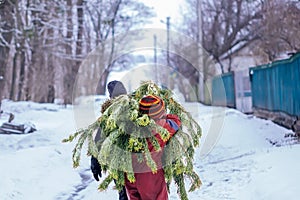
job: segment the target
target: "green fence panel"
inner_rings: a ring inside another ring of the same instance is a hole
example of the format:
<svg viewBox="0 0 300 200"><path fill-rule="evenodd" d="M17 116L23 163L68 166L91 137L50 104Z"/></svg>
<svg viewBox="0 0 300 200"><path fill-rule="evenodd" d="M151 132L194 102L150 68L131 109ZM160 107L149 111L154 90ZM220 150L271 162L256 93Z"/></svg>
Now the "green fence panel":
<svg viewBox="0 0 300 200"><path fill-rule="evenodd" d="M289 59L274 62L270 64L258 66L250 69L251 79L252 95L253 107L278 112L276 111L281 111L289 114L295 116L300 116L300 52Z"/></svg>
<svg viewBox="0 0 300 200"><path fill-rule="evenodd" d="M219 76L213 78L212 83L212 105L218 105L232 107L236 107L235 97L234 82L234 73L232 72L228 72L230 73L223 74Z"/></svg>

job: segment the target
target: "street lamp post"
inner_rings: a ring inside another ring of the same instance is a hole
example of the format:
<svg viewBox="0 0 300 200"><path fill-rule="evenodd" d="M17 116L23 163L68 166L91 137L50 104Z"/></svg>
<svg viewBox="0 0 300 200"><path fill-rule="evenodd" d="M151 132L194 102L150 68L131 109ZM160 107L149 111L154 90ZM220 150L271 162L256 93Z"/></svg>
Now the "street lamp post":
<svg viewBox="0 0 300 200"><path fill-rule="evenodd" d="M160 23L166 24L167 32L167 36L166 41L167 39L167 45L166 43L167 47L166 53L167 59L167 66L170 67L170 57L169 53L170 43L170 17L168 17L170 16L166 17L166 22L163 20L159 20L162 22ZM165 84L168 85L168 81L169 81L167 77L166 79L164 79Z"/></svg>
<svg viewBox="0 0 300 200"><path fill-rule="evenodd" d="M169 53L170 39L170 17L168 17L166 18L167 22L166 20L167 30L167 63L170 68L170 60Z"/></svg>
<svg viewBox="0 0 300 200"><path fill-rule="evenodd" d="M153 37L154 41L154 61L155 67L154 65L155 69L155 82L158 83L158 76L157 61L157 37L155 33Z"/></svg>
<svg viewBox="0 0 300 200"><path fill-rule="evenodd" d="M166 41L167 39L167 45L166 43L167 47L167 51L166 49L167 53L167 65L170 66L170 59L169 54L170 38L170 17L168 17L170 16L166 17L166 22L163 20L159 20L162 22L160 23L166 24L167 32L167 37Z"/></svg>
<svg viewBox="0 0 300 200"><path fill-rule="evenodd" d="M201 102L205 102L205 92L206 88L205 84L206 80L206 67L203 62L203 58L202 39L202 12L201 1L197 1L197 36L198 54L198 59L197 59L199 78L198 77L199 82L198 91L198 100Z"/></svg>

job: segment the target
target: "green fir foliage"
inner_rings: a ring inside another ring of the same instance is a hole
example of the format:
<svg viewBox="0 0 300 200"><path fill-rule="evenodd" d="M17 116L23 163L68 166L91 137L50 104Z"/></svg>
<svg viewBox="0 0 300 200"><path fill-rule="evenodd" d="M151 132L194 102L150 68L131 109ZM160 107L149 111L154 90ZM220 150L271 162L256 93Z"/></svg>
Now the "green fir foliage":
<svg viewBox="0 0 300 200"><path fill-rule="evenodd" d="M155 130L160 135L163 140L168 142L164 149L163 156L163 166L168 188L173 180L177 186L180 199L184 200L188 199L187 193L185 187L185 179L190 179L191 185L188 191L192 192L201 186L201 181L199 177L193 169L193 161L195 149L199 145L201 134L201 128L188 112L173 98L170 90L161 88L152 82L143 82L137 90L131 94L127 95L123 95L107 101L102 104L102 115L92 124L85 129L80 130L63 140L63 142L72 142L75 138L79 137L77 142L73 151L73 167L79 167L81 152L84 143L87 142L88 146L87 154L96 157L101 165L103 170L108 172L108 176L99 184L99 190L105 190L114 178L116 181L116 189L120 190L125 183L125 175L130 182L135 182L134 172L132 166L132 153L136 153L139 162L145 161L154 174L158 170L155 162L152 158L148 148L148 141L151 143L156 151L160 151L161 147L156 139L153 135L151 130ZM183 125L171 139L168 131L160 126L156 125L156 123L146 115L140 115L138 111L138 102L143 96L152 94L161 97L165 102L167 113L178 115ZM93 133L100 128L101 130L101 140L95 144L93 137Z"/></svg>

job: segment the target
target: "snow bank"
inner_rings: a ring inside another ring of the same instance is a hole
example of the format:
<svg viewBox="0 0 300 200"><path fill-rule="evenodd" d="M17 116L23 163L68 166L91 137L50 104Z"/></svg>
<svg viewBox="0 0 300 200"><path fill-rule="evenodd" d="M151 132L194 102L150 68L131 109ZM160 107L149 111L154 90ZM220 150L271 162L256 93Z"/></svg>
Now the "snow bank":
<svg viewBox="0 0 300 200"><path fill-rule="evenodd" d="M203 186L198 190L188 195L190 199L199 199L212 200L219 199L230 200L234 199L277 200L285 198L291 200L298 199L297 185L300 175L297 171L300 167L300 161L298 157L300 146L294 138L285 138L285 134L291 134L292 132L269 121L260 119L250 115L245 115L233 109L206 106L196 103L184 103L185 108L196 118L203 130L203 136L195 158L195 169L203 181ZM69 105L65 107L53 104L39 104L31 102L15 102L4 100L1 107L5 112L0 118L0 123L7 121L7 113L14 112L16 122L29 122L34 124L38 130L34 133L21 135L0 135L0 175L1 179L0 200L69 199L105 199L112 200L117 199L118 195L111 184L107 191L101 192L97 191L98 183L93 178L90 169L90 158L85 155L86 151L82 152L81 166L73 170L71 157L75 142L66 144L61 141L75 131L85 121L87 116L83 113L75 116L73 107ZM170 200L178 199L175 186L171 185ZM95 100L88 98L82 101L88 105ZM93 110L95 115L100 114ZM99 106L99 102L94 103Z"/></svg>

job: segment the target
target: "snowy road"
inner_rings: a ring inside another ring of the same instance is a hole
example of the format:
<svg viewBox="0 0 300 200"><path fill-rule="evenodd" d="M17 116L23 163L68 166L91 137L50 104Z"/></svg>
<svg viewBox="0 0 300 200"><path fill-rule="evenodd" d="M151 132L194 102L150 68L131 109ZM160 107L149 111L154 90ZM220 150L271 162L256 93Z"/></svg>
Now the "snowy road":
<svg viewBox="0 0 300 200"><path fill-rule="evenodd" d="M190 199L221 200L252 200L280 200L284 199L296 200L298 195L297 186L300 179L300 161L298 157L300 150L300 146L295 138L285 136L292 133L291 131L276 125L270 121L256 118L250 115L245 115L235 110L205 106L195 103L189 103L184 105L193 114L203 129L202 145L197 151L195 159L195 168L202 180L203 186L198 190L188 195ZM76 169L72 168L71 156L74 143L69 144L61 143L61 141L76 130L72 107L63 108L57 105L49 104L40 104L29 102L18 102L2 101L2 109L7 112L12 112L16 115L15 123L31 122L36 125L37 131L27 135L0 135L0 200L32 200L36 199L51 200L56 199L60 200L83 199L91 200L102 199L113 200L117 199L117 193L113 188L112 184L107 191L101 192L97 191L98 184L93 178L89 169L90 159L83 153L80 167ZM179 199L172 184L170 198L172 200ZM6 121L8 116L5 114L0 117L0 123Z"/></svg>

